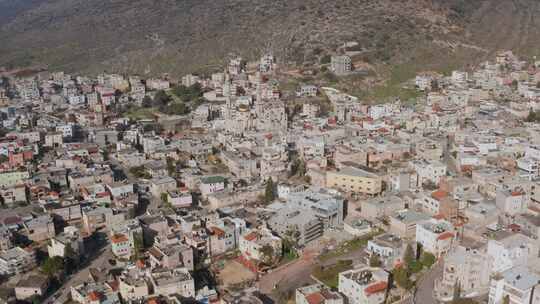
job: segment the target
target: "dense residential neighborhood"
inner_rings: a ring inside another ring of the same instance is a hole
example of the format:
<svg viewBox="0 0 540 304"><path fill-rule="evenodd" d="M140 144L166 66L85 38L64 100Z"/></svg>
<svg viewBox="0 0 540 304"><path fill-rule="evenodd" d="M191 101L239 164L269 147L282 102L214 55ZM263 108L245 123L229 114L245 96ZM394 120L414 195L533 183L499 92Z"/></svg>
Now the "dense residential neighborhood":
<svg viewBox="0 0 540 304"><path fill-rule="evenodd" d="M82 304L145 303L287 303L310 304L457 303L540 304L540 61L522 59L507 51L476 67L448 73L424 72L407 82L418 98L367 102L340 89L308 82L286 87L287 73L273 54L265 54L255 63L233 55L220 72L175 78L168 75L152 78L103 72L94 76L45 71L2 72L0 86L0 278L0 303L78 303ZM328 73L341 78L356 72L349 56L338 53L330 57Z"/></svg>

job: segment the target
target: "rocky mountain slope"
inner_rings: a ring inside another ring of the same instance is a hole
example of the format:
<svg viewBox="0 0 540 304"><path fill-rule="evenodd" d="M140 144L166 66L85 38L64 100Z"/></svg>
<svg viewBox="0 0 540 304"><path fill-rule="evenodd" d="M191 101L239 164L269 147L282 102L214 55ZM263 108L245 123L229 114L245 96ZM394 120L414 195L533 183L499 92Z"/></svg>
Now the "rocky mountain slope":
<svg viewBox="0 0 540 304"><path fill-rule="evenodd" d="M540 33L540 1L531 0L334 0L51 0L0 0L0 21L0 62L0 66L12 67L43 63L53 68L89 71L127 71L151 74L195 71L220 64L224 57L232 52L248 57L253 57L270 50L290 62L307 63L317 60L316 54L329 52L346 41L356 41L360 43L359 49L367 61L397 63L415 60L421 50L441 50L449 54L466 49L480 56L499 49L513 49L527 54L539 49Z"/></svg>

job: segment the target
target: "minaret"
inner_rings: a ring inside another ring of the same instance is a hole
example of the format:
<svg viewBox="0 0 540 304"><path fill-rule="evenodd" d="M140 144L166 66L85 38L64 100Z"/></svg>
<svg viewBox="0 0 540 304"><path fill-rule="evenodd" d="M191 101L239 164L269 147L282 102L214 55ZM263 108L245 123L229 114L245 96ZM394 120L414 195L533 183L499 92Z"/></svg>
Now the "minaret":
<svg viewBox="0 0 540 304"><path fill-rule="evenodd" d="M261 85L262 85L262 78L260 72L257 72L257 81L256 86L257 84L256 93L255 108L257 116L261 116L262 115L263 107L263 101Z"/></svg>
<svg viewBox="0 0 540 304"><path fill-rule="evenodd" d="M230 75L228 71L225 71L225 78L223 86L223 96L226 97L230 97L231 95L231 83Z"/></svg>

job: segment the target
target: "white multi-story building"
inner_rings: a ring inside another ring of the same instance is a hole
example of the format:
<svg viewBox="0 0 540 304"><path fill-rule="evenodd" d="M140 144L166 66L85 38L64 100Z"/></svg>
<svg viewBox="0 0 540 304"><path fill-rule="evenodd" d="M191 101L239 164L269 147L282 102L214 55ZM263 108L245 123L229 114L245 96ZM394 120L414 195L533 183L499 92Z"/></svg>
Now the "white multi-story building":
<svg viewBox="0 0 540 304"><path fill-rule="evenodd" d="M435 184L439 184L439 183L444 176L446 176L447 170L447 166L440 161L435 160L433 161L418 160L410 162L410 167L416 172L418 185L419 186L427 182L431 182Z"/></svg>
<svg viewBox="0 0 540 304"><path fill-rule="evenodd" d="M318 90L317 86L313 85L302 85L296 93L297 96L300 97L316 97L318 92Z"/></svg>
<svg viewBox="0 0 540 304"><path fill-rule="evenodd" d="M447 301L452 300L455 291L454 288L459 284L462 297L472 297L487 294L489 288L490 272L485 270L491 269L491 261L484 250L480 249L472 249L458 246L451 250L444 259L443 275L441 279L436 281L435 288L437 298L442 301Z"/></svg>
<svg viewBox="0 0 540 304"><path fill-rule="evenodd" d="M194 85L200 81L200 77L196 75L190 74L188 74L182 77L182 85L186 87L190 87Z"/></svg>
<svg viewBox="0 0 540 304"><path fill-rule="evenodd" d="M490 284L488 304L501 304L507 299L507 303L516 304L540 304L540 292L536 292L539 290L540 275L531 271L530 269L524 266L517 266L494 276L491 280Z"/></svg>
<svg viewBox="0 0 540 304"><path fill-rule="evenodd" d="M431 90L432 77L428 75L417 75L415 79L415 86L421 91Z"/></svg>
<svg viewBox="0 0 540 304"><path fill-rule="evenodd" d="M195 289L194 280L189 271L185 268L177 268L172 270L160 269L156 269L150 273L150 279L155 295L162 296L170 296L176 294L186 298L191 298L195 297Z"/></svg>
<svg viewBox="0 0 540 304"><path fill-rule="evenodd" d="M398 236L388 233L378 236L368 241L366 250L370 255L377 255L383 262L386 267L390 269L400 262L404 251L405 242Z"/></svg>
<svg viewBox="0 0 540 304"><path fill-rule="evenodd" d="M63 137L65 138L69 138L73 136L73 126L70 124L64 124L66 125L62 125L56 126L56 132L61 132Z"/></svg>
<svg viewBox="0 0 540 304"><path fill-rule="evenodd" d="M332 56L331 59L331 63L330 70L336 74L337 75L344 75L350 73L352 70L352 61L350 57L345 55L340 55L338 56Z"/></svg>
<svg viewBox="0 0 540 304"><path fill-rule="evenodd" d="M361 268L355 269L343 272L339 274L338 290L347 298L349 304L380 304L384 302L386 290L388 286L388 273L381 268L363 267Z"/></svg>
<svg viewBox="0 0 540 304"><path fill-rule="evenodd" d="M487 246L487 253L492 262L492 267L491 272L493 273L502 272L516 266L525 265L535 261L535 259L538 254L538 247L535 241L528 237L522 234L512 234L502 238L489 240Z"/></svg>
<svg viewBox="0 0 540 304"><path fill-rule="evenodd" d="M56 236L50 240L50 245L48 245L48 253L50 257L58 256L63 258L70 254L68 247L73 255L77 258L84 254L84 244L81 235L79 231L76 227L72 226L64 227L64 232Z"/></svg>
<svg viewBox="0 0 540 304"><path fill-rule="evenodd" d="M202 195L206 196L213 193L218 192L225 190L225 186L226 180L224 177L220 176L209 176L211 177L206 177L201 179L201 183L199 187Z"/></svg>
<svg viewBox="0 0 540 304"><path fill-rule="evenodd" d="M24 249L20 247L16 247L0 253L0 274L8 276L24 273L29 271L36 267L37 263L36 258L35 251L31 249Z"/></svg>
<svg viewBox="0 0 540 304"><path fill-rule="evenodd" d="M240 238L239 249L243 256L247 259L252 259L258 261L265 261L265 260L281 256L282 242L280 238L273 235L269 230L264 228L261 228L256 230L252 230ZM265 256L262 250L264 246L268 246L268 245L272 247L272 256Z"/></svg>
<svg viewBox="0 0 540 304"><path fill-rule="evenodd" d="M509 190L511 189L501 189L496 192L496 205L500 212L513 216L524 212L527 208L528 197L526 193L521 189Z"/></svg>
<svg viewBox="0 0 540 304"><path fill-rule="evenodd" d="M146 82L146 87L150 90L166 90L170 88L170 82L166 80L160 79L147 79Z"/></svg>
<svg viewBox="0 0 540 304"><path fill-rule="evenodd" d="M454 84L463 84L467 82L468 78L468 73L463 71L457 71L457 70L452 72L451 79Z"/></svg>
<svg viewBox="0 0 540 304"><path fill-rule="evenodd" d="M171 177L168 176L164 177L157 177L153 178L150 182L150 191L154 197L161 197L161 194L166 193L168 192L166 191L172 191L176 190L177 186L176 180Z"/></svg>
<svg viewBox="0 0 540 304"><path fill-rule="evenodd" d="M445 255L452 247L456 235L455 234L453 225L449 222L441 219L436 219L434 218L429 220L420 222L416 226L416 242L421 244L423 249L437 256Z"/></svg>
<svg viewBox="0 0 540 304"><path fill-rule="evenodd" d="M191 206L193 202L192 195L187 189L183 189L179 190L167 191L167 197L168 203L170 203L173 207L180 208L189 207Z"/></svg>
<svg viewBox="0 0 540 304"><path fill-rule="evenodd" d="M129 239L126 235L122 234L115 234L111 236L111 247L113 254L117 257L121 258L128 259L131 257L132 253L132 247Z"/></svg>

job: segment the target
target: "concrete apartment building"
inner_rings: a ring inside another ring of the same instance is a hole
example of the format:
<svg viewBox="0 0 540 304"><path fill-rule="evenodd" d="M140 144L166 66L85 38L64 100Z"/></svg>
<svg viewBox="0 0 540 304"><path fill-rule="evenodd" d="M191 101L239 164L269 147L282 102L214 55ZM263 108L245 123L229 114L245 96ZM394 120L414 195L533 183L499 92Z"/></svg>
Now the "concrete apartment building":
<svg viewBox="0 0 540 304"><path fill-rule="evenodd" d="M396 212L396 213L389 217L390 223L390 227L389 231L394 234L402 238L415 239L416 233L416 226L418 222L421 222L429 219L431 217L429 215L411 210L401 210Z"/></svg>
<svg viewBox="0 0 540 304"><path fill-rule="evenodd" d="M296 304L311 304L315 303L322 304L345 304L343 296L339 293L332 290L326 286L322 284L316 284L303 287L297 289L295 294Z"/></svg>
<svg viewBox="0 0 540 304"><path fill-rule="evenodd" d="M172 270L164 269L154 269L149 275L151 284L152 284L155 295L168 296L176 294L188 298L195 296L195 291L194 280L189 271L185 268L177 268Z"/></svg>
<svg viewBox="0 0 540 304"><path fill-rule="evenodd" d="M375 197L363 202L361 212L361 216L369 220L380 219L384 217L390 216L395 213L396 210L404 210L406 203L406 201L400 197L395 195L389 195L382 197Z"/></svg>
<svg viewBox="0 0 540 304"><path fill-rule="evenodd" d="M336 74L337 75L345 75L351 72L352 70L352 61L350 57L345 55L336 55L331 57L330 68L330 70Z"/></svg>
<svg viewBox="0 0 540 304"><path fill-rule="evenodd" d="M20 247L16 247L0 253L0 274L8 276L24 273L29 271L36 267L37 263L36 258L35 251L30 249L24 249Z"/></svg>
<svg viewBox="0 0 540 304"><path fill-rule="evenodd" d="M487 253L492 262L491 273L500 273L517 266L523 266L530 265L536 261L537 261L538 246L534 240L522 234L513 234L505 232L493 239L489 240L487 246Z"/></svg>
<svg viewBox="0 0 540 304"><path fill-rule="evenodd" d="M510 304L540 304L540 293L534 291L538 290L540 283L540 275L531 271L530 269L525 266L517 266L496 275L492 278L490 283L488 304L498 304L503 303L504 298L508 298Z"/></svg>
<svg viewBox="0 0 540 304"><path fill-rule="evenodd" d="M69 247L72 252L78 258L85 253L84 249L84 245L82 237L79 231L76 227L72 226L64 227L64 231L50 240L50 245L48 245L48 252L50 257L58 256L64 258L68 252Z"/></svg>
<svg viewBox="0 0 540 304"><path fill-rule="evenodd" d="M385 294L388 284L388 273L381 268L363 267L361 268L355 269L343 272L339 274L338 290L347 298L349 304L380 304L384 302Z"/></svg>
<svg viewBox="0 0 540 304"><path fill-rule="evenodd" d="M373 255L377 255L388 269L392 269L397 263L401 262L404 249L406 244L404 240L398 236L390 233L386 233L381 235L377 236L370 240L368 242L366 249L370 256Z"/></svg>
<svg viewBox="0 0 540 304"><path fill-rule="evenodd" d="M344 213L344 199L336 193L329 190L312 188L302 192L290 193L288 197L287 204L289 206L300 210L307 209L311 210L315 215L323 223L324 229L341 227L343 223Z"/></svg>
<svg viewBox="0 0 540 304"><path fill-rule="evenodd" d="M300 247L322 236L324 232L322 221L318 218L314 212L308 209L298 209L285 207L277 211L276 215L272 216L268 221L268 226L280 236L283 237L290 237L291 233L296 239Z"/></svg>
<svg viewBox="0 0 540 304"><path fill-rule="evenodd" d="M176 190L177 186L176 180L174 178L170 177L166 176L168 177L157 177L152 179L150 183L150 191L153 196L158 198L160 197L162 193L167 193L167 191L171 191Z"/></svg>
<svg viewBox="0 0 540 304"><path fill-rule="evenodd" d="M371 195L381 194L383 181L381 177L373 172L366 169L362 169L354 167L348 166L343 168L339 171L331 171L327 172L327 187L332 188L349 193L361 193Z"/></svg>
<svg viewBox="0 0 540 304"><path fill-rule="evenodd" d="M420 243L425 251L427 251L438 257L445 255L452 247L456 236L453 225L451 223L441 219L437 219L433 218L428 220L417 223L416 228L416 242Z"/></svg>
<svg viewBox="0 0 540 304"><path fill-rule="evenodd" d="M442 278L436 280L435 289L435 293L437 298L442 301L451 301L454 294L454 290L458 282L461 289L461 295L464 297L481 295L482 294L487 294L489 288L490 274L486 269L491 269L491 261L485 251L485 249L472 249L461 246L457 246L451 251L447 255L444 260L444 265Z"/></svg>
<svg viewBox="0 0 540 304"><path fill-rule="evenodd" d="M281 256L281 250L282 242L280 238L275 236L267 229L262 228L260 229L252 230L242 237L241 238L239 244L239 249L243 256L247 259L252 259L258 261L264 261L265 259L271 257L265 257L261 250L264 246L269 245L273 248L273 256L272 258L276 257Z"/></svg>

